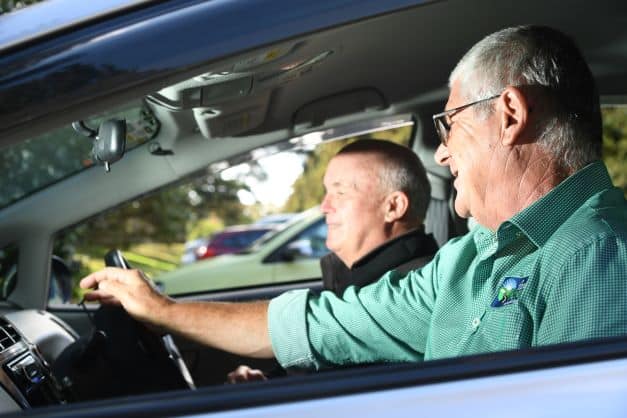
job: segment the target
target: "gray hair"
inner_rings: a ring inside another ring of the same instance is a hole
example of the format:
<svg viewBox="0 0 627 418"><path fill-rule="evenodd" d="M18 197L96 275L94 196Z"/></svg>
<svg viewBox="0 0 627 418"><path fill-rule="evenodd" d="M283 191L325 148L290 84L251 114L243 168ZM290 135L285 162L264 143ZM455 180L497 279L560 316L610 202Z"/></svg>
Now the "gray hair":
<svg viewBox="0 0 627 418"><path fill-rule="evenodd" d="M427 177L425 168L416 154L409 148L389 141L372 139L362 139L344 146L337 154L362 153L370 154L377 157L380 161L379 170L379 180L384 192L401 191L407 195L409 201L408 216L423 223L430 200L430 184Z"/></svg>
<svg viewBox="0 0 627 418"><path fill-rule="evenodd" d="M501 30L486 37L469 50L454 69L449 78L449 88L457 80L461 88L462 96L470 101L479 100L499 93L508 86L542 86L551 110L537 125L538 142L541 147L560 162L565 170L574 171L601 157L602 143L602 129L599 97L592 74L581 53L571 38L556 30L540 26L521 26ZM485 118L494 108L494 102L490 101L475 107L478 116Z"/></svg>

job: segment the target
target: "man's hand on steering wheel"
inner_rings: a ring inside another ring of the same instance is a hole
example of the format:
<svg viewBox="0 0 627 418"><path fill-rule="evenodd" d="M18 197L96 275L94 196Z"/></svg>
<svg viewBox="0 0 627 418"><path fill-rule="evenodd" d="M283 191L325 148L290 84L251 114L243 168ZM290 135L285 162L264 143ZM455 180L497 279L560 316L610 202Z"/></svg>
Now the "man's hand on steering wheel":
<svg viewBox="0 0 627 418"><path fill-rule="evenodd" d="M160 326L159 315L168 306L173 303L171 299L159 292L140 270L111 267L107 267L102 270L92 273L81 280L80 287L84 289L94 289L85 295L85 299L89 301L98 301L104 304L121 304L128 313L136 319L153 325Z"/></svg>

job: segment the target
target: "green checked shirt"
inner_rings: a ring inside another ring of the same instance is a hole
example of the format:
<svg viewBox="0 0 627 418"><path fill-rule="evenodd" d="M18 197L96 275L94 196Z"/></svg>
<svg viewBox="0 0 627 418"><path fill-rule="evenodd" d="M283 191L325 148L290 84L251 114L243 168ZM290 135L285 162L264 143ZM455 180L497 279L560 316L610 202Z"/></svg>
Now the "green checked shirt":
<svg viewBox="0 0 627 418"><path fill-rule="evenodd" d="M349 287L340 299L328 290L317 295L305 290L288 292L272 300L269 307L269 330L275 355L283 367L316 368L355 363L416 361L627 334L627 207L622 191L613 187L604 164L596 161L565 180L548 194L501 225L496 232L480 226L443 246L432 261L421 269L402 275L394 271L386 273L379 281L360 289Z"/></svg>

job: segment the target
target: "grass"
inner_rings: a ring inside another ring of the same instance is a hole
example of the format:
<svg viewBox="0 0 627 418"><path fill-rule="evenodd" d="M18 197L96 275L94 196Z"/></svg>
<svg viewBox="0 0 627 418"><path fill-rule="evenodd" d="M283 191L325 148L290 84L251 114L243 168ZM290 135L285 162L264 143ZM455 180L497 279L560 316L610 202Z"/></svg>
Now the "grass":
<svg viewBox="0 0 627 418"><path fill-rule="evenodd" d="M180 243L173 244L153 243L144 243L131 246L129 249L122 251L124 256L133 268L137 268L143 271L150 277L154 277L162 273L176 269L180 263L180 259L184 249L184 244ZM78 286L79 280L91 273L105 268L104 260L104 256L110 249L102 247L86 247L77 250L73 258L80 264L80 268L73 273L73 296L74 302L78 302L82 297L85 292Z"/></svg>

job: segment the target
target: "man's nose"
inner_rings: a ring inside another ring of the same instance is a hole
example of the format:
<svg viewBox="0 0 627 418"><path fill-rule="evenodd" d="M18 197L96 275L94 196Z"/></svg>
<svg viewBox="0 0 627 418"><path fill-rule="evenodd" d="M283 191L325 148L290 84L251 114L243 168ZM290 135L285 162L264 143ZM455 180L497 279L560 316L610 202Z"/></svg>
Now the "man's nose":
<svg viewBox="0 0 627 418"><path fill-rule="evenodd" d="M444 166L448 166L449 164L449 160L450 156L448 152L448 148L442 144L440 144L436 150L435 154L434 155L435 162L439 165Z"/></svg>
<svg viewBox="0 0 627 418"><path fill-rule="evenodd" d="M332 209L331 199L330 198L328 194L325 194L320 206L322 212L326 214L327 213L329 213Z"/></svg>

